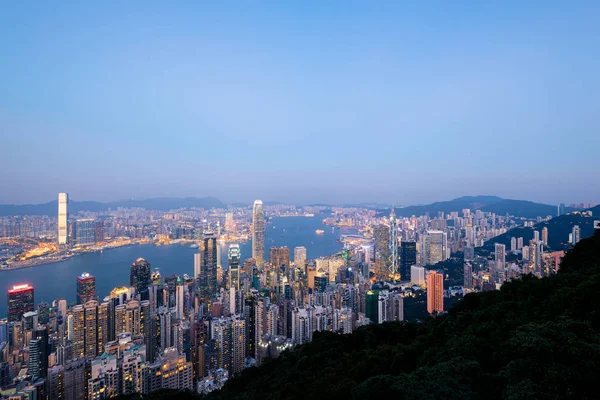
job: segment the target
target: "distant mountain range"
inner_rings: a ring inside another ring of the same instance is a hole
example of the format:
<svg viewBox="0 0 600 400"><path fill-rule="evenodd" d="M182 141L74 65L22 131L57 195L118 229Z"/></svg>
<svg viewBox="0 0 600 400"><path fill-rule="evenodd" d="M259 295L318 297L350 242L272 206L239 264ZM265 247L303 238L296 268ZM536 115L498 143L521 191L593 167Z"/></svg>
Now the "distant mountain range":
<svg viewBox="0 0 600 400"><path fill-rule="evenodd" d="M396 214L403 217L420 216L429 213L430 217L435 217L439 211L447 213L468 208L472 210L481 210L485 212L491 212L501 215L510 214L518 217L533 218L539 216L556 215L556 206L521 200L506 199L495 196L485 196L465 196L452 200L423 205L417 205L405 207L395 207ZM75 214L81 211L101 212L120 207L138 207L165 211L174 209L187 208L226 208L227 204L214 197L193 197L181 198L166 197L138 200L125 200L109 202L81 201L69 201L69 212ZM53 215L57 213L57 200L41 204L17 205L0 205L0 216L43 215ZM357 203L346 207L362 207L381 210L383 215L389 213L390 205L370 203ZM236 207L245 207L252 206L252 203L237 202L229 205ZM264 201L265 206L282 204L274 201ZM333 205L319 203L310 205L331 207Z"/></svg>
<svg viewBox="0 0 600 400"><path fill-rule="evenodd" d="M411 206L400 208L395 208L396 215L404 217L419 216L429 213L430 217L435 217L438 212L449 213L455 211L459 212L463 209L480 210L486 212L491 212L500 215L510 214L518 217L533 218L539 216L556 215L557 211L556 206L532 202L530 201L506 199L494 196L465 196L453 200L431 203L433 204Z"/></svg>
<svg viewBox="0 0 600 400"><path fill-rule="evenodd" d="M592 236L595 230L593 226L594 220L600 220L600 205L589 209L592 213L592 217L586 217L580 214L571 214L559 216L547 221L537 224L533 227L520 227L514 228L486 242L481 250L494 251L494 243L505 244L507 249L510 250L511 238L523 237L525 246L533 237L535 229L540 232L541 239L541 232L544 227L548 227L548 247L553 250L562 250L569 247L568 239L574 225L579 225L581 232L581 239Z"/></svg>
<svg viewBox="0 0 600 400"><path fill-rule="evenodd" d="M142 208L166 211L173 209L186 208L225 208L226 204L214 197L203 197L201 198L191 197L185 198L155 198L139 200L126 200L109 202L105 203L92 201L69 201L69 213L75 214L81 211L101 212L121 207L126 208L138 207ZM0 216L29 215L56 215L58 210L57 200L46 203L31 205L0 205Z"/></svg>

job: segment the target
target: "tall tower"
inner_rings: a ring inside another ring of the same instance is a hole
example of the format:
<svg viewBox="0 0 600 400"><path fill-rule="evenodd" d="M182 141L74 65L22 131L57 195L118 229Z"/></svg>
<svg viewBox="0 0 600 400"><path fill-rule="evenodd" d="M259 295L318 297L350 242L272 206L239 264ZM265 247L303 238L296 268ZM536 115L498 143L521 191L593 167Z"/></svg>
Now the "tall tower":
<svg viewBox="0 0 600 400"><path fill-rule="evenodd" d="M84 304L96 297L96 284L95 277L87 273L83 273L76 278L76 288L77 304Z"/></svg>
<svg viewBox="0 0 600 400"><path fill-rule="evenodd" d="M254 258L257 265L261 267L264 262L265 234L265 214L262 201L260 200L255 200L253 207L253 214L252 212L253 220L252 245L252 258Z"/></svg>
<svg viewBox="0 0 600 400"><path fill-rule="evenodd" d="M151 284L151 270L150 265L147 260L143 258L139 258L133 262L130 268L130 287L134 287L141 300L147 300L149 296L148 295L148 288Z"/></svg>
<svg viewBox="0 0 600 400"><path fill-rule="evenodd" d="M200 299L202 302L211 302L217 291L217 239L215 235L211 233L206 233L200 243L199 252L199 256L196 257L195 271Z"/></svg>
<svg viewBox="0 0 600 400"><path fill-rule="evenodd" d="M34 288L27 284L23 284L19 285L15 285L10 289L8 291L8 322L15 322L20 321L24 313L29 312L34 310Z"/></svg>
<svg viewBox="0 0 600 400"><path fill-rule="evenodd" d="M444 274L433 270L430 270L427 275L427 310L430 314L442 312L444 304L443 289Z"/></svg>
<svg viewBox="0 0 600 400"><path fill-rule="evenodd" d="M58 245L66 245L68 242L68 194L66 193L59 193L58 196Z"/></svg>
<svg viewBox="0 0 600 400"><path fill-rule="evenodd" d="M390 225L389 248L390 258L389 267L390 273L393 275L398 272L398 246L397 227L397 223L394 209L393 206L390 215Z"/></svg>
<svg viewBox="0 0 600 400"><path fill-rule="evenodd" d="M230 287L236 290L240 290L240 262L241 254L239 244L231 244L229 247L228 254L229 276L229 281Z"/></svg>

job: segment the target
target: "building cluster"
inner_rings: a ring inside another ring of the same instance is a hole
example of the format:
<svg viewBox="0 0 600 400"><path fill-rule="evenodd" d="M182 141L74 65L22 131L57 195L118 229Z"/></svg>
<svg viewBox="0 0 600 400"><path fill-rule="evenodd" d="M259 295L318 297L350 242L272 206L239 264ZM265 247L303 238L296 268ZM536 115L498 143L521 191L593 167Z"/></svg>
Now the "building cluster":
<svg viewBox="0 0 600 400"><path fill-rule="evenodd" d="M252 255L241 254L239 243L227 245L227 262L220 260L222 237L219 221L191 227L198 249L190 263L190 274L163 276L142 257L131 264L129 285L115 288L105 298L96 293L96 278L85 272L74 279L75 305L61 298L49 303L34 304L34 288L26 284L12 286L8 293L8 319L0 321L0 394L20 399L102 399L135 393L148 393L160 389L183 389L206 393L220 388L228 378L296 346L308 342L321 330L346 334L365 324L405 320L405 299L421 290L426 296L426 311L433 315L444 312L444 300L457 290L444 288L447 277L440 265L461 251L465 255L461 269L464 279L460 292L495 289L505 281L530 273L541 276L557 271L563 252L544 252L548 242L548 229L537 230L527 245L522 238L512 238L509 250L504 244L495 244L493 256L481 256L474 250L517 224L513 218L470 209L435 216L397 217L393 209L388 217L381 217L371 210L336 208L332 218L323 222L333 225L356 228L363 235L348 235L342 252L309 260L305 247L272 247L266 250L267 220L263 203L257 199L246 222L242 213L223 213L225 233L247 229L252 241ZM70 229L65 196L59 196L57 245L68 245L72 237L85 241L97 239L98 221L91 218L77 219ZM184 212L161 214L160 221L186 221L188 216ZM272 212L284 216L295 215L299 210L281 206ZM574 226L570 239L573 244L580 240L579 227Z"/></svg>

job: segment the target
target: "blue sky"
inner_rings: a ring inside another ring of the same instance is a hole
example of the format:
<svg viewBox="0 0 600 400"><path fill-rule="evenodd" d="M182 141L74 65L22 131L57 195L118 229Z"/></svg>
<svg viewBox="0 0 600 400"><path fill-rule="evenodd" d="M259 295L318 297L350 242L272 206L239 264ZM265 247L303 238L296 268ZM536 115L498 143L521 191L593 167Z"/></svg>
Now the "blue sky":
<svg viewBox="0 0 600 400"><path fill-rule="evenodd" d="M447 199L463 195L488 194L553 203L600 200L600 125L600 2L408 2L268 1L108 2L16 2L3 4L0 14L0 203L33 203L52 200L60 190L69 192L73 200L111 200L135 197L214 195L228 202L261 199L295 202L382 202L406 205Z"/></svg>

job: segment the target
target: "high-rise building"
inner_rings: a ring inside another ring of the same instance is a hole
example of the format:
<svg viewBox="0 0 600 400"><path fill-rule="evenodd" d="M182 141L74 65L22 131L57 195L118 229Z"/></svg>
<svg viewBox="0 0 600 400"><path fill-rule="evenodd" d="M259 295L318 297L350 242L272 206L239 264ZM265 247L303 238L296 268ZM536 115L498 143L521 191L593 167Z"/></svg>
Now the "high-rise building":
<svg viewBox="0 0 600 400"><path fill-rule="evenodd" d="M273 270L279 272L280 268L284 267L288 268L290 263L290 252L288 247L285 246L281 247L271 247L269 253L269 261Z"/></svg>
<svg viewBox="0 0 600 400"><path fill-rule="evenodd" d="M77 304L84 304L90 300L94 299L96 296L96 284L95 277L87 273L83 273L76 278L76 290Z"/></svg>
<svg viewBox="0 0 600 400"><path fill-rule="evenodd" d="M444 274L433 270L430 270L427 275L427 310L430 314L443 312L444 308L443 284L444 278Z"/></svg>
<svg viewBox="0 0 600 400"><path fill-rule="evenodd" d="M75 223L75 240L77 245L89 245L95 243L95 221L92 219L77 219Z"/></svg>
<svg viewBox="0 0 600 400"><path fill-rule="evenodd" d="M199 255L195 260L195 270L197 281L197 287L200 300L205 303L211 303L217 292L217 254L218 250L217 245L217 239L215 235L211 233L205 233L200 243L199 250ZM196 261L198 262L196 269Z"/></svg>
<svg viewBox="0 0 600 400"><path fill-rule="evenodd" d="M148 288L151 284L151 269L150 265L147 260L143 258L139 258L133 262L130 268L130 287L135 288L136 294L139 295L141 300L148 300Z"/></svg>
<svg viewBox="0 0 600 400"><path fill-rule="evenodd" d="M64 384L65 386L64 377L64 367L62 363L53 366L48 372L47 387L47 399L65 399Z"/></svg>
<svg viewBox="0 0 600 400"><path fill-rule="evenodd" d="M544 244L544 245L548 246L548 244L549 232L547 227L544 227L542 230L542 241Z"/></svg>
<svg viewBox="0 0 600 400"><path fill-rule="evenodd" d="M575 225L572 229L571 240L571 244L573 245L577 244L580 240L581 233L579 225Z"/></svg>
<svg viewBox="0 0 600 400"><path fill-rule="evenodd" d="M403 241L401 244L400 253L400 280L410 282L411 280L411 267L417 264L417 251L416 242Z"/></svg>
<svg viewBox="0 0 600 400"><path fill-rule="evenodd" d="M389 219L390 223L390 228L389 245L389 255L390 259L388 263L388 267L391 274L393 275L399 272L399 259L398 248L399 246L397 232L397 223L394 208L392 208Z"/></svg>
<svg viewBox="0 0 600 400"><path fill-rule="evenodd" d="M240 290L240 265L241 253L239 244L230 244L228 252L229 276L229 282L230 288L233 288L235 290Z"/></svg>
<svg viewBox="0 0 600 400"><path fill-rule="evenodd" d="M390 228L385 225L377 225L374 229L375 255L376 271L376 275L378 275L378 279L383 279L387 277L389 270L389 260L390 262L389 246Z"/></svg>
<svg viewBox="0 0 600 400"><path fill-rule="evenodd" d="M465 289L472 289L473 287L472 264L468 262L466 262L465 261L463 270L464 274L464 281L463 285Z"/></svg>
<svg viewBox="0 0 600 400"><path fill-rule="evenodd" d="M264 262L265 236L265 214L262 201L260 200L256 200L253 205L253 212L252 214L253 218L252 241L252 257L258 266L262 266Z"/></svg>
<svg viewBox="0 0 600 400"><path fill-rule="evenodd" d="M294 264L298 267L303 268L305 267L306 257L306 248L303 246L299 246L294 248Z"/></svg>
<svg viewBox="0 0 600 400"><path fill-rule="evenodd" d="M421 286L425 285L425 269L426 268L415 265L411 266L411 282L417 285Z"/></svg>
<svg viewBox="0 0 600 400"><path fill-rule="evenodd" d="M439 262L443 261L447 259L447 251L448 247L447 242L447 234L442 231L428 231L425 240L425 252L427 257L427 261L425 265L434 265Z"/></svg>
<svg viewBox="0 0 600 400"><path fill-rule="evenodd" d="M104 242L105 238L104 221L96 221L94 225L94 241L97 242Z"/></svg>
<svg viewBox="0 0 600 400"><path fill-rule="evenodd" d="M86 366L85 358L76 358L69 361L67 361L64 367L64 400L85 400L85 395L86 382L85 375L85 364Z"/></svg>
<svg viewBox="0 0 600 400"><path fill-rule="evenodd" d="M31 375L33 381L39 378L45 378L45 372L43 369L42 362L44 357L45 351L44 346L43 339L31 339L28 344L29 352L28 370L28 374Z"/></svg>
<svg viewBox="0 0 600 400"><path fill-rule="evenodd" d="M226 213L225 224L225 229L228 231L232 231L235 229L235 225L232 212L228 212Z"/></svg>
<svg viewBox="0 0 600 400"><path fill-rule="evenodd" d="M20 321L24 313L34 311L34 288L28 284L21 284L19 285L15 285L10 289L8 291L8 321L13 322Z"/></svg>
<svg viewBox="0 0 600 400"><path fill-rule="evenodd" d="M517 250L517 239L515 237L511 237L511 242L510 251L513 252Z"/></svg>
<svg viewBox="0 0 600 400"><path fill-rule="evenodd" d="M506 264L506 248L504 244L495 243L495 274L497 281L500 280L500 276L503 272Z"/></svg>
<svg viewBox="0 0 600 400"><path fill-rule="evenodd" d="M68 193L59 193L58 196L58 245L66 245L68 242Z"/></svg>

